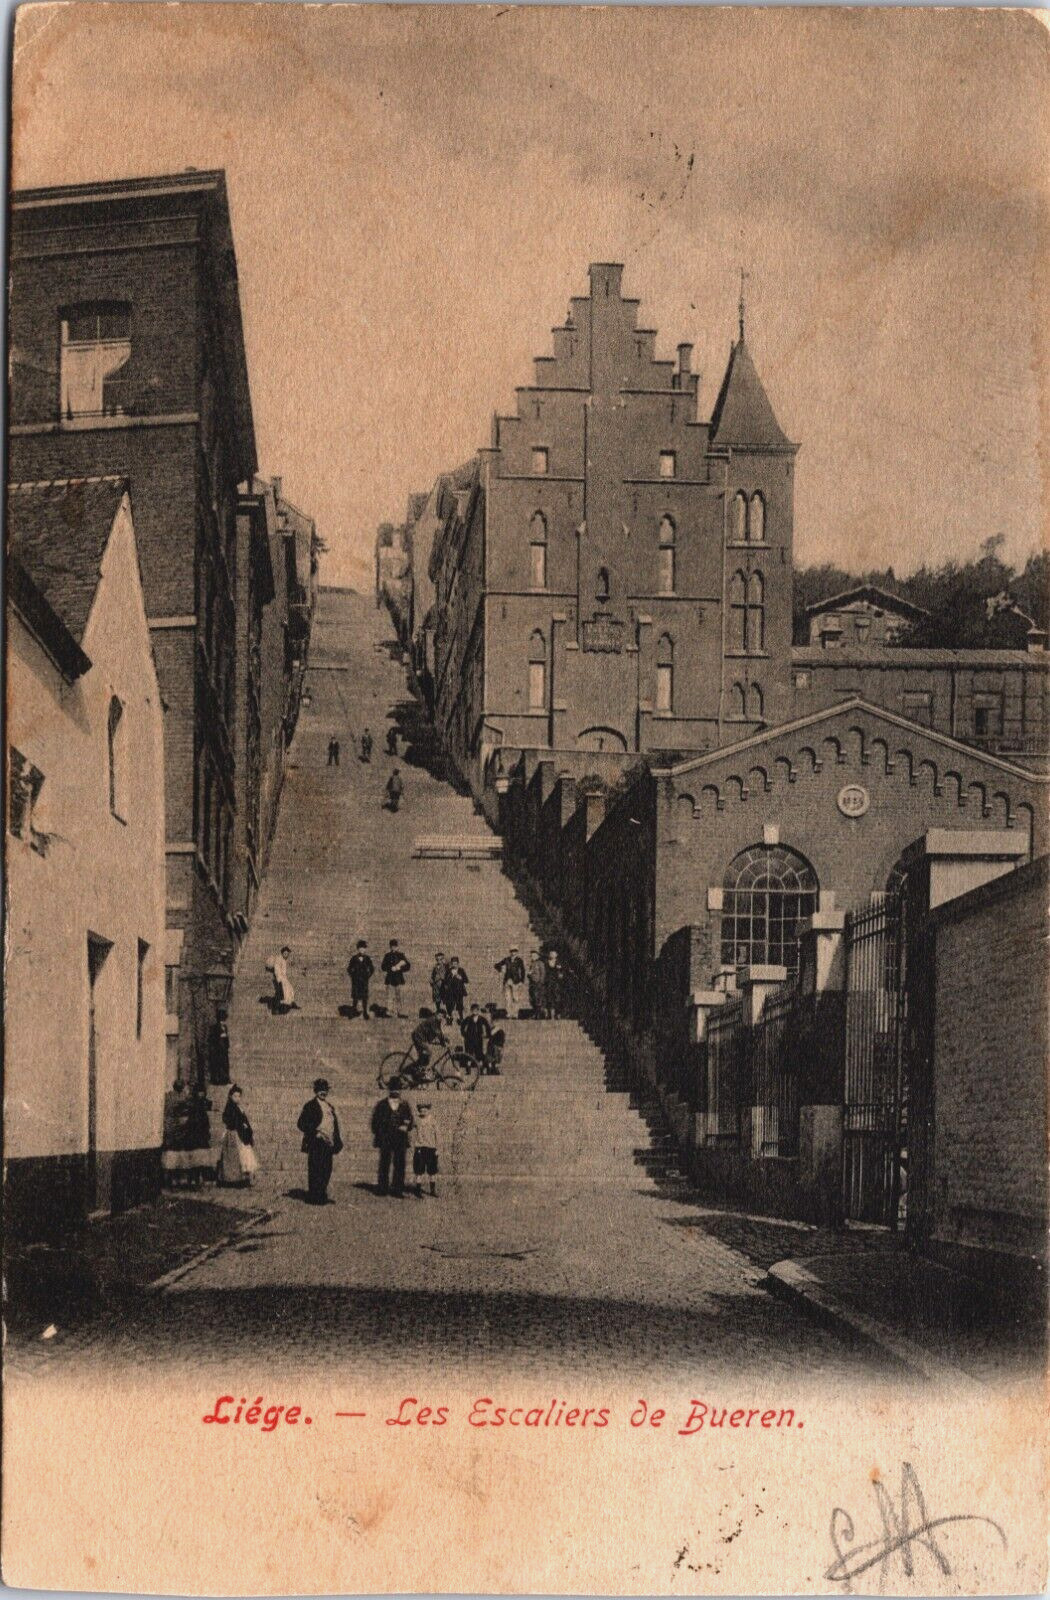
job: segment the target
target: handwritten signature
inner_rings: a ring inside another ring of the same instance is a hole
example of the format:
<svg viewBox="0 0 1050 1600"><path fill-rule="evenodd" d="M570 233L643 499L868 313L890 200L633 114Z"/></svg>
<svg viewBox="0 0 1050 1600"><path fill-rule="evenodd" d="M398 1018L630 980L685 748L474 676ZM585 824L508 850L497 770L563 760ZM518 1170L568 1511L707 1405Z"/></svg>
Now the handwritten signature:
<svg viewBox="0 0 1050 1600"><path fill-rule="evenodd" d="M913 1551L918 1547L924 1548L945 1576L951 1575L951 1566L936 1532L951 1524L983 1524L996 1531L1004 1551L1007 1547L1006 1535L1000 1525L990 1518L973 1514L960 1514L933 1518L929 1516L924 1496L913 1466L906 1461L902 1466L899 1511L886 1487L876 1475L872 1485L882 1523L882 1535L861 1544L855 1543L856 1533L853 1517L841 1507L834 1508L831 1519L830 1536L836 1558L825 1574L826 1580L846 1584L868 1570L880 1565L899 1552L905 1575L911 1577L914 1571Z"/></svg>

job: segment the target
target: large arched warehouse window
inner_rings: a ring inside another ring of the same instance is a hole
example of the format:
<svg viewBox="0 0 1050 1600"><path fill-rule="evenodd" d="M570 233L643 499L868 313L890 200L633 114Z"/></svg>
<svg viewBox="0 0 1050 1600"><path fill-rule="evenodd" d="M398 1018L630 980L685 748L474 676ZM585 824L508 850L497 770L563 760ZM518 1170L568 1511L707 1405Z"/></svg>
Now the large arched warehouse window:
<svg viewBox="0 0 1050 1600"><path fill-rule="evenodd" d="M723 883L722 936L722 963L728 965L784 965L791 973L799 969L798 929L816 910L819 885L813 869L805 859L784 846L755 846L740 853L729 865Z"/></svg>

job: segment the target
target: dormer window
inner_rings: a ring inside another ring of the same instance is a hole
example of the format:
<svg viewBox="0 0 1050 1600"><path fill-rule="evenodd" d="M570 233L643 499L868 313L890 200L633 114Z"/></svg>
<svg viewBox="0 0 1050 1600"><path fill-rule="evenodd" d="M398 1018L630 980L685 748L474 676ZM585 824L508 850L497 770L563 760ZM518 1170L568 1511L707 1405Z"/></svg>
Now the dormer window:
<svg viewBox="0 0 1050 1600"><path fill-rule="evenodd" d="M549 450L545 447L533 447L531 455L531 470L533 475L547 475L549 471Z"/></svg>
<svg viewBox="0 0 1050 1600"><path fill-rule="evenodd" d="M659 458L659 477L670 480L676 476L676 453L672 451L661 451Z"/></svg>
<svg viewBox="0 0 1050 1600"><path fill-rule="evenodd" d="M64 309L60 317L61 351L60 378L60 413L65 420L82 415L120 414L124 409L122 384L115 376L131 357L130 326L131 307L124 302L96 302Z"/></svg>

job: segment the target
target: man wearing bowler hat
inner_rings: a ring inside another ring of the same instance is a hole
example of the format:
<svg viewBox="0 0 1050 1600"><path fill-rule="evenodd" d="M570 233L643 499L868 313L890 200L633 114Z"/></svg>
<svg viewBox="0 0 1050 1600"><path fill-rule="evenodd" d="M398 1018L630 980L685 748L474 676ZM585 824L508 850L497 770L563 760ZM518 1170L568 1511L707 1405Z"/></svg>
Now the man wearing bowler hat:
<svg viewBox="0 0 1050 1600"><path fill-rule="evenodd" d="M328 1185L331 1177L334 1157L343 1149L337 1114L328 1099L330 1085L325 1078L318 1078L313 1085L313 1098L307 1101L301 1111L297 1125L303 1136L302 1148L308 1159L308 1203L316 1205L329 1204Z"/></svg>

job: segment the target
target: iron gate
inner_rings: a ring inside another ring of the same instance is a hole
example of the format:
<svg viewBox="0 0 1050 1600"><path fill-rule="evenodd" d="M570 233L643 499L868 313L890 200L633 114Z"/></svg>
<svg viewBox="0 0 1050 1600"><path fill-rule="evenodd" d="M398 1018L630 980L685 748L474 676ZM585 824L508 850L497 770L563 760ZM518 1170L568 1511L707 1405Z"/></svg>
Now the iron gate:
<svg viewBox="0 0 1050 1600"><path fill-rule="evenodd" d="M897 1228L904 1217L907 1109L904 1058L906 1036L905 925L903 896L887 895L866 910L850 915L847 926L847 975L844 1096L843 1195L846 1218Z"/></svg>

